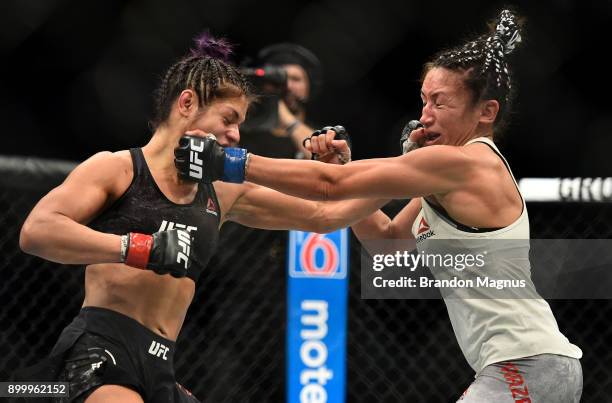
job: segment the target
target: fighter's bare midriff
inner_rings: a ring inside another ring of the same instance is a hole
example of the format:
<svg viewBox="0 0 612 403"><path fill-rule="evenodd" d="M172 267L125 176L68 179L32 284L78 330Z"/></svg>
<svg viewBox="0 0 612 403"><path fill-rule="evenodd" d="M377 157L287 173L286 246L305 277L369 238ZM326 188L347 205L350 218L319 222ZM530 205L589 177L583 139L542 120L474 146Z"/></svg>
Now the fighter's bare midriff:
<svg viewBox="0 0 612 403"><path fill-rule="evenodd" d="M188 278L175 278L168 274L164 275L158 275L152 271L136 269L122 264L98 264L87 266L85 277L85 297L83 306L101 307L121 313L130 317L157 334L171 340L176 340L184 321L187 310L194 296L195 290L195 282Z"/></svg>

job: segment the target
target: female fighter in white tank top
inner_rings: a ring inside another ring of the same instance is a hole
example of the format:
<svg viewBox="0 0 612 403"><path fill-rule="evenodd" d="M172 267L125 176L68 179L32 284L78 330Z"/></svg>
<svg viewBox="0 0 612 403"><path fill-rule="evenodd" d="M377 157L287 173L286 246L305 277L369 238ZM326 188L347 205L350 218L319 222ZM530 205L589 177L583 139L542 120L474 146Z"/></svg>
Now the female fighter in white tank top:
<svg viewBox="0 0 612 403"><path fill-rule="evenodd" d="M249 154L244 163L244 173L249 181L292 195L314 200L346 200L338 205L331 221L347 207L348 199L353 203L368 199L413 199L392 219L381 210L350 226L360 240L405 239L415 237L420 251L463 254L487 252L482 271L458 270L456 265L449 269L427 265L438 280L458 278L476 280L483 276L492 281L510 281L512 287L500 288L487 286L441 288L457 339L469 363L477 373L477 377L461 399L462 403L574 403L579 401L582 388L581 351L561 334L549 306L537 293L531 281L529 258L529 225L525 204L505 161L491 140L498 134L510 115L514 90L507 58L520 41L520 20L509 10L502 10L490 33L439 53L424 66L420 94L423 105L419 125L405 129L401 141L404 156L366 160L344 165L332 165L309 161L275 160ZM316 133L305 143L315 154L327 158L330 153L348 153L347 144L334 139L334 130Z"/></svg>
<svg viewBox="0 0 612 403"><path fill-rule="evenodd" d="M418 251L448 250L453 248L457 240L475 240L471 242L461 242L462 253L475 255L487 250L485 267L478 272L490 278L508 279L513 278L525 280L525 287L521 287L520 294L513 298L497 299L504 294L495 288L478 287L476 298L463 298L459 294L445 299L450 319L459 344L468 362L478 374L483 368L492 363L546 353L557 354L581 359L582 351L560 333L555 319L547 302L538 295L532 282L529 258L529 221L523 195L522 213L516 221L505 227L499 229L485 230L464 226L448 217L441 209L422 198L421 203L422 208L413 224L412 230L417 242ZM477 142L486 143L502 159L516 184L507 162L490 138L480 137L470 141L465 145ZM433 275L443 277L454 275L446 270L432 268ZM484 244L476 240L487 240Z"/></svg>

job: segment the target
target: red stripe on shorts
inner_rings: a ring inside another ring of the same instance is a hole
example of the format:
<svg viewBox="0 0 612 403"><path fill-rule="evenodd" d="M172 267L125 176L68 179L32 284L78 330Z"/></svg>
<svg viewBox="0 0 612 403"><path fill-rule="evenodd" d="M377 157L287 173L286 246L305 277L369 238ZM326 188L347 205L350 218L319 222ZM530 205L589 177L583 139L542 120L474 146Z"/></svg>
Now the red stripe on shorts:
<svg viewBox="0 0 612 403"><path fill-rule="evenodd" d="M515 403L532 403L525 380L519 369L514 363L506 361L503 365L500 370L509 388L509 390Z"/></svg>

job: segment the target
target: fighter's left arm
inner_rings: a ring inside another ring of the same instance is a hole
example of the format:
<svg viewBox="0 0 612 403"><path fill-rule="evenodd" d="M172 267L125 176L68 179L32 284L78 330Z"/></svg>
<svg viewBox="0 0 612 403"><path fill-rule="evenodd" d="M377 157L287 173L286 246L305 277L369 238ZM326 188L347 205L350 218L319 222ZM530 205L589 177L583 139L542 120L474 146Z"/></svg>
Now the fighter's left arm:
<svg viewBox="0 0 612 403"><path fill-rule="evenodd" d="M279 191L291 195L312 200L340 200L356 198L370 198L393 199L409 198L449 192L462 187L468 181L473 178L478 166L478 159L464 151L463 147L443 146L429 146L398 157L356 161L345 165L326 164L315 161L280 160L251 155L247 167L246 176L247 180Z"/></svg>

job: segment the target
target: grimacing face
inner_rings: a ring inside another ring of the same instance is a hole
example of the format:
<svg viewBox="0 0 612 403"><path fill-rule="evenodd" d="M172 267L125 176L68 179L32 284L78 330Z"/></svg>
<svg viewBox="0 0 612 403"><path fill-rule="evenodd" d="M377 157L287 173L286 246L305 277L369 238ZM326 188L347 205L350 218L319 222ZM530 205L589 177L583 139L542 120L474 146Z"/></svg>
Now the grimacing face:
<svg viewBox="0 0 612 403"><path fill-rule="evenodd" d="M206 133L210 133L214 134L219 144L224 147L230 147L237 146L240 140L239 125L244 122L248 106L248 99L244 96L238 96L236 97L214 99L210 105L200 108L201 112L196 115L188 130L198 129Z"/></svg>
<svg viewBox="0 0 612 403"><path fill-rule="evenodd" d="M473 103L471 93L464 83L462 73L439 67L435 67L428 71L422 83L421 96L423 102L422 113L420 120L425 128L426 139L424 145L462 145L477 134L480 115L480 108Z"/></svg>

